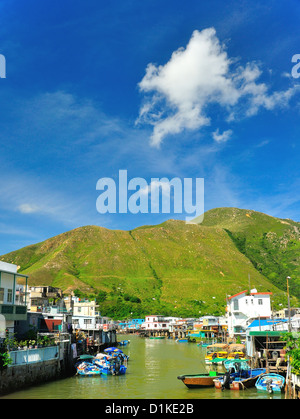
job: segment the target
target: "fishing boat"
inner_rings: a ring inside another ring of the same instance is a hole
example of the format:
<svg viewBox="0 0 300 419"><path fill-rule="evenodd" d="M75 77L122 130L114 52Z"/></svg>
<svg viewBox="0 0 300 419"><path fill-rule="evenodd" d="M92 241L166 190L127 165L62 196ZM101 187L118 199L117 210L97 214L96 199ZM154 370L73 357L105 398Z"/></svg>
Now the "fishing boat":
<svg viewBox="0 0 300 419"><path fill-rule="evenodd" d="M187 339L176 339L176 342L181 343L186 343L190 341Z"/></svg>
<svg viewBox="0 0 300 419"><path fill-rule="evenodd" d="M256 383L260 376L266 372L266 369L262 368L255 368L257 369L253 369L249 370L249 377L247 378L237 377L236 376L230 384L230 389L233 390L243 390L249 388L254 387Z"/></svg>
<svg viewBox="0 0 300 419"><path fill-rule="evenodd" d="M118 356L122 361L123 362L127 362L129 358L129 356L123 353L124 352L120 349L115 347L109 347L104 350L105 354L111 356L111 357Z"/></svg>
<svg viewBox="0 0 300 419"><path fill-rule="evenodd" d="M94 363L94 360L92 356L83 356L79 362L75 365L77 373L77 375L86 376L90 376L101 375L101 368Z"/></svg>
<svg viewBox="0 0 300 419"><path fill-rule="evenodd" d="M159 339L157 340L161 339L165 339L165 336L150 336L150 339Z"/></svg>
<svg viewBox="0 0 300 419"><path fill-rule="evenodd" d="M116 352L116 348L107 348L106 353L98 353L93 361L96 366L100 368L102 374L109 375L122 375L126 373L127 367L123 364L127 364L128 356L118 349Z"/></svg>
<svg viewBox="0 0 300 419"><path fill-rule="evenodd" d="M224 360L222 364L223 364L224 368L228 371L233 368L236 370L249 370L250 368L250 366L247 359L228 359Z"/></svg>
<svg viewBox="0 0 300 419"><path fill-rule="evenodd" d="M110 347L105 349L104 348L104 352L109 354L112 353L116 353L123 352L122 350L115 347Z"/></svg>
<svg viewBox="0 0 300 419"><path fill-rule="evenodd" d="M206 364L221 363L228 358L228 345L226 344L217 343L212 345L207 346L206 351L205 362Z"/></svg>
<svg viewBox="0 0 300 419"><path fill-rule="evenodd" d="M217 374L215 371L210 371L210 372L206 374L186 375L181 375L177 377L180 380L190 389L195 388L213 387L214 385L214 381L212 381L216 378Z"/></svg>
<svg viewBox="0 0 300 419"><path fill-rule="evenodd" d="M121 346L127 346L128 343L129 345L130 341L128 340L123 340L125 341L120 341L119 344Z"/></svg>
<svg viewBox="0 0 300 419"><path fill-rule="evenodd" d="M274 373L267 373L260 376L255 385L258 391L267 391L268 393L279 392L283 391L285 381L284 377L278 374Z"/></svg>
<svg viewBox="0 0 300 419"><path fill-rule="evenodd" d="M119 359L113 358L106 360L102 365L101 370L102 374L109 375L123 375L126 373L127 367L124 365L122 363Z"/></svg>
<svg viewBox="0 0 300 419"><path fill-rule="evenodd" d="M216 388L224 390L225 388L233 390L238 390L253 387L257 380L260 375L266 372L266 369L258 368L252 369L246 360L236 359L232 360L227 360L222 363L226 370L226 373L221 376L219 376L214 380L214 384Z"/></svg>
<svg viewBox="0 0 300 419"><path fill-rule="evenodd" d="M197 346L206 347L210 346L211 344L212 343L201 342L197 344Z"/></svg>
<svg viewBox="0 0 300 419"><path fill-rule="evenodd" d="M246 350L245 345L241 344L230 344L228 348L228 354L227 359L246 359Z"/></svg>

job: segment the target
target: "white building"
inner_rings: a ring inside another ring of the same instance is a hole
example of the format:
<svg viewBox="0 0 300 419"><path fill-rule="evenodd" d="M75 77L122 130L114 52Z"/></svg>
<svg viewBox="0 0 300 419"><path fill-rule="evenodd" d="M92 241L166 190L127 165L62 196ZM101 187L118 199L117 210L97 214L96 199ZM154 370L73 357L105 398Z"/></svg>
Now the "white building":
<svg viewBox="0 0 300 419"><path fill-rule="evenodd" d="M160 315L147 315L143 324L142 322L141 328L145 330L153 331L158 330L164 330L168 331L169 329L169 322L164 316Z"/></svg>
<svg viewBox="0 0 300 419"><path fill-rule="evenodd" d="M231 296L227 297L226 315L228 319L228 332L230 337L238 336L245 337L247 327L256 319L266 319L271 317L271 310L270 295L273 293L267 292L257 292L257 289L252 289L249 294L247 290Z"/></svg>
<svg viewBox="0 0 300 419"><path fill-rule="evenodd" d="M15 322L18 321L27 319L26 294L27 280L28 276L20 274L18 274L16 265L0 261L0 337L2 337L5 330L12 334L14 333ZM19 281L23 284L17 282Z"/></svg>
<svg viewBox="0 0 300 419"><path fill-rule="evenodd" d="M94 300L90 301L85 299L81 299L77 297L72 297L72 305L71 303L73 317L72 320L72 325L74 329L89 330L108 330L115 329L115 325L113 321L106 317L102 317L99 311L99 305ZM64 300L68 303L68 297Z"/></svg>

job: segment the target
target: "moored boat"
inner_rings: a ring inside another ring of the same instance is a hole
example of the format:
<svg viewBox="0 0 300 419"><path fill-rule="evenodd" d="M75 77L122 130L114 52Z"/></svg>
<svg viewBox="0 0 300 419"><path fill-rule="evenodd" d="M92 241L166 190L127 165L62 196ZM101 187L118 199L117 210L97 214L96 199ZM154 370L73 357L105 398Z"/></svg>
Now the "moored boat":
<svg viewBox="0 0 300 419"><path fill-rule="evenodd" d="M214 380L214 384L216 388L224 390L225 389L238 390L253 387L260 376L266 372L266 369L262 368L251 369L247 362L240 360L235 360L235 362L228 360L223 364L227 370L227 371L223 376L219 376Z"/></svg>
<svg viewBox="0 0 300 419"><path fill-rule="evenodd" d="M208 364L217 363L221 363L225 360L227 359L228 353L228 345L226 344L216 343L218 344L209 345L206 349L205 363Z"/></svg>
<svg viewBox="0 0 300 419"><path fill-rule="evenodd" d="M283 391L285 380L285 379L282 375L274 373L267 373L260 376L255 385L258 391L267 391L268 393L279 392Z"/></svg>
<svg viewBox="0 0 300 419"><path fill-rule="evenodd" d="M108 361L102 366L101 370L102 374L107 375L124 375L126 372L127 368L126 366L119 363L115 363L112 361Z"/></svg>
<svg viewBox="0 0 300 419"><path fill-rule="evenodd" d="M247 378L237 377L233 379L233 380L230 384L230 389L233 390L243 390L249 388L254 387L256 382L261 375L266 372L266 369L262 368L258 368L256 369L252 369L248 371L249 377Z"/></svg>
<svg viewBox="0 0 300 419"><path fill-rule="evenodd" d="M249 370L250 368L250 366L247 359L227 359L223 361L223 366L224 366L226 370L231 370L229 369L233 368L236 370Z"/></svg>
<svg viewBox="0 0 300 419"><path fill-rule="evenodd" d="M165 336L150 336L150 339L165 339Z"/></svg>
<svg viewBox="0 0 300 419"><path fill-rule="evenodd" d="M83 376L90 376L101 375L102 371L100 367L96 365L91 361L81 361L83 362L79 362L76 366L77 374Z"/></svg>
<svg viewBox="0 0 300 419"><path fill-rule="evenodd" d="M227 359L246 359L246 353L245 355L246 349L244 344L230 344L228 348L228 354Z"/></svg>
<svg viewBox="0 0 300 419"><path fill-rule="evenodd" d="M181 375L177 377L180 380L189 388L194 388L213 387L214 385L214 381L213 381L216 377L217 373L213 371L208 372L210 373L205 374L185 375Z"/></svg>

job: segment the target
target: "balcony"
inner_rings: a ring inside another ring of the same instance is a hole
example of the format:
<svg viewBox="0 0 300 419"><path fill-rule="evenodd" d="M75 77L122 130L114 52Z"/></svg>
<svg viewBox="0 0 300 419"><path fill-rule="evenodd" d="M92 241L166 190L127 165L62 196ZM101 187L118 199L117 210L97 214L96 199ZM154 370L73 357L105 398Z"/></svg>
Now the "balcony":
<svg viewBox="0 0 300 419"><path fill-rule="evenodd" d="M54 306L43 306L41 311L45 313L53 315L60 314L70 314L70 312L66 307Z"/></svg>
<svg viewBox="0 0 300 419"><path fill-rule="evenodd" d="M27 318L27 307L26 305L6 304L0 304L0 313L4 316L6 321L11 321L26 320Z"/></svg>

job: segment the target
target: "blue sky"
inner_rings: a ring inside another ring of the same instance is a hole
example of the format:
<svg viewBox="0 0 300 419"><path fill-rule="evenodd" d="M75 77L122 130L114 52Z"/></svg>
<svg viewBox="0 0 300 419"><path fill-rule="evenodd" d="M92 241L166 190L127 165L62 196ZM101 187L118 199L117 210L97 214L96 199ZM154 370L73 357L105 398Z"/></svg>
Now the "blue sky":
<svg viewBox="0 0 300 419"><path fill-rule="evenodd" d="M92 224L114 229L131 229L144 224L156 224L171 218L185 219L185 214L98 214L95 203L100 192L96 190L97 179L104 177L118 178L119 170L128 170L128 178L141 177L150 183L152 178L204 178L205 186L204 210L224 206L251 209L278 217L299 220L300 201L299 148L300 80L291 76L293 55L300 53L299 1L221 1L135 0L39 1L2 0L0 4L0 53L6 58L6 78L0 79L0 255L77 227Z"/></svg>

